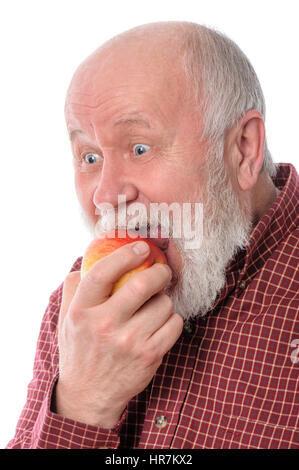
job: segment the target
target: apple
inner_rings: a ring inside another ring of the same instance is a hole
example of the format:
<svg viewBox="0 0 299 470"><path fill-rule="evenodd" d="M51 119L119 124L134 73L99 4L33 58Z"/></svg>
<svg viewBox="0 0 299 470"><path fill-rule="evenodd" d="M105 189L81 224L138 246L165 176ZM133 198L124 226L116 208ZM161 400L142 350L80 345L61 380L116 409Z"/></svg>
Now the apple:
<svg viewBox="0 0 299 470"><path fill-rule="evenodd" d="M87 248L83 257L81 268L81 279L97 261L110 254L117 249L124 245L138 241L144 241L150 246L150 252L148 256L141 265L127 272L115 283L111 292L111 296L115 292L132 276L138 272L143 270L151 266L156 263L168 264L166 258L161 249L152 242L146 238L142 238L137 233L123 230L117 230L100 233L100 235L91 242Z"/></svg>

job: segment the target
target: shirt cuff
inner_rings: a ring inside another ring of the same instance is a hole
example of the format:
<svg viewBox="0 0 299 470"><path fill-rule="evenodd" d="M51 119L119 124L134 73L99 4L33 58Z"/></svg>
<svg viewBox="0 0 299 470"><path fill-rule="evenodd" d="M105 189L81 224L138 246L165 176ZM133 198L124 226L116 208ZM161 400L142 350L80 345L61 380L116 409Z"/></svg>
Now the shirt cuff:
<svg viewBox="0 0 299 470"><path fill-rule="evenodd" d="M97 449L117 449L119 444L119 430L125 420L127 413L127 408L123 413L118 423L111 429L107 429L82 423L59 415L51 411L51 401L54 388L58 379L58 374L53 379L47 395L42 404L39 414L32 431L32 448L39 449L48 449L52 448L61 449Z"/></svg>

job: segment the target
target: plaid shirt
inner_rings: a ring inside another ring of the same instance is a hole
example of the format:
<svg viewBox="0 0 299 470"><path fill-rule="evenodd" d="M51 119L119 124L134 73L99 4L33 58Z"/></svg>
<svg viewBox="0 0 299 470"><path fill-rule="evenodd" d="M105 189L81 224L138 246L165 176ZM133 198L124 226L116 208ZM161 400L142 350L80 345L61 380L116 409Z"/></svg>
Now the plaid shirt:
<svg viewBox="0 0 299 470"><path fill-rule="evenodd" d="M64 418L51 410L51 398L58 374L57 324L62 295L62 283L52 295L42 322L34 364L34 374L28 388L27 400L18 422L15 437L8 444L8 448L149 448L153 449L228 448L299 448L299 404L298 395L299 343L298 294L299 288L298 269L298 196L299 178L293 165L281 164L275 182L281 193L253 230L247 250L241 251L227 269L227 281L209 314L186 324L183 333L171 350L166 354L160 367L147 388L130 401L118 424L109 430ZM79 270L82 258L78 258L71 270Z"/></svg>

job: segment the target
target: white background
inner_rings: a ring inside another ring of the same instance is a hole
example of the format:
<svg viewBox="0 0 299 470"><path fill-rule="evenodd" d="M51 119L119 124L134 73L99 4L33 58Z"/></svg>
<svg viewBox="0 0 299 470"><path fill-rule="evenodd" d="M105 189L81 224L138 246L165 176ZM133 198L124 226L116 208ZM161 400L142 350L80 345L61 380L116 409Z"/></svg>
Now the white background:
<svg viewBox="0 0 299 470"><path fill-rule="evenodd" d="M50 294L63 280L76 258L81 255L91 238L82 224L73 187L71 156L63 115L65 93L73 72L80 62L103 42L118 33L140 24L164 20L187 20L214 26L227 34L238 43L254 65L263 87L267 106L266 126L269 146L275 161L292 162L299 170L298 133L299 77L298 54L298 0L251 0L247 2L236 0L149 0L130 1L104 0L11 0L0 3L0 32L1 62L0 83L1 181L1 322L0 355L1 361L0 414L0 448L4 447L13 436L18 417L25 402L27 385L31 378L35 347L41 320Z"/></svg>

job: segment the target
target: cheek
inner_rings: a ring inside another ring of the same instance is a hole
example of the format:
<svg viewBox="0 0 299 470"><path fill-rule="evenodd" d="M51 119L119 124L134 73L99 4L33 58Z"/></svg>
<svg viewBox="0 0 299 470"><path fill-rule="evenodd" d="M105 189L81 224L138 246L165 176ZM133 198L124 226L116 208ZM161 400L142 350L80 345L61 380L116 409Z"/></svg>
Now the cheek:
<svg viewBox="0 0 299 470"><path fill-rule="evenodd" d="M141 192L147 195L148 199L152 201L159 202L165 201L166 202L179 200L179 195L181 192L182 181L181 176L181 172L177 172L167 166L163 166L158 164L155 167L147 169L144 173L140 174L139 180L135 180L139 187Z"/></svg>
<svg viewBox="0 0 299 470"><path fill-rule="evenodd" d="M177 175L170 176L164 180L161 179L156 181L156 186L152 185L151 190L153 196L153 200L157 200L160 202L164 201L170 204L170 203L175 202L180 203L197 200L192 197L198 188L199 184L198 184L197 180L190 179L186 179L182 176L182 172L180 172L180 177Z"/></svg>

